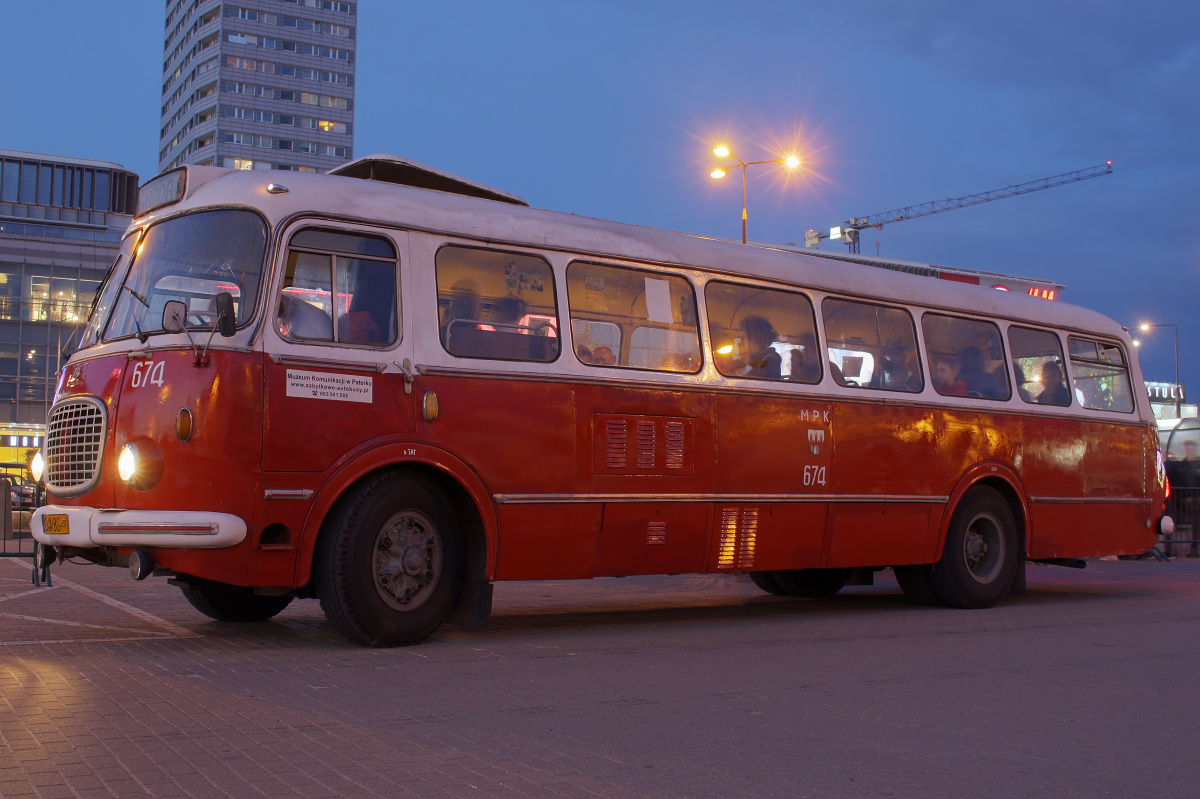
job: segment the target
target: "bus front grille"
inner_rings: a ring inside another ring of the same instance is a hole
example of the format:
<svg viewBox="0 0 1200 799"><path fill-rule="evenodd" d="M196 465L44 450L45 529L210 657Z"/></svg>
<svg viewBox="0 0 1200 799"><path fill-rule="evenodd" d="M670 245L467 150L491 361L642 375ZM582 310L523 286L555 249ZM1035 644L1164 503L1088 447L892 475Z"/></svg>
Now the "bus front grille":
<svg viewBox="0 0 1200 799"><path fill-rule="evenodd" d="M85 396L74 396L59 402L52 408L48 418L45 443L46 485L50 493L61 496L74 496L88 492L98 480L106 432L106 412L104 404L97 398Z"/></svg>

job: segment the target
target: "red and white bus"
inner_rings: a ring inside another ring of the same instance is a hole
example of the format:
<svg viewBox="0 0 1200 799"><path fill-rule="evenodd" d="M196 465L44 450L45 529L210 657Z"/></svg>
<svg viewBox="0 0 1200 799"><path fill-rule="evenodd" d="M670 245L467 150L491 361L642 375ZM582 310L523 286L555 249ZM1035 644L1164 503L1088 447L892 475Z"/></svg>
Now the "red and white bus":
<svg viewBox="0 0 1200 799"><path fill-rule="evenodd" d="M139 211L73 355L62 371L48 421L43 467L51 504L37 510L32 526L44 552L171 578L198 610L220 620L266 620L296 598L318 598L330 622L351 641L382 646L420 641L445 621L486 625L494 581L679 573L749 573L761 588L779 595L829 595L857 575L892 566L910 599L964 607L991 606L1022 581L1024 563L1145 552L1171 520L1163 515L1165 481L1153 417L1128 337L1113 320L1075 306L766 247L749 246L534 209L512 195L394 157L373 155L326 175L184 167L143 186Z"/></svg>

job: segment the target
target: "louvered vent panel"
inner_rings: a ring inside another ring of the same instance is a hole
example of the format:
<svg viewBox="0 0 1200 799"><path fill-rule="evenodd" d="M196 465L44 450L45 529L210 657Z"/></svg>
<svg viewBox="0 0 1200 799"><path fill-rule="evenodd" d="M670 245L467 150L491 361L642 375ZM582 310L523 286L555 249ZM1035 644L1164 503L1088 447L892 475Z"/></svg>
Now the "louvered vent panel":
<svg viewBox="0 0 1200 799"><path fill-rule="evenodd" d="M647 532L646 543L649 545L665 545L666 541L666 522L660 521L650 521L647 526Z"/></svg>
<svg viewBox="0 0 1200 799"><path fill-rule="evenodd" d="M653 420L644 420L637 423L637 469L642 470L654 470L656 458L656 426Z"/></svg>
<svg viewBox="0 0 1200 799"><path fill-rule="evenodd" d="M611 469L625 469L627 462L627 422L623 419L609 419L606 423L607 440L606 461L607 467Z"/></svg>
<svg viewBox="0 0 1200 799"><path fill-rule="evenodd" d="M758 509L754 508L742 509L741 524L738 545L736 567L740 569L748 569L753 566L755 555L758 519Z"/></svg>
<svg viewBox="0 0 1200 799"><path fill-rule="evenodd" d="M731 508L724 508L721 515L718 556L718 568L744 570L753 568L756 545L758 517L758 510L754 508L745 509Z"/></svg>
<svg viewBox="0 0 1200 799"><path fill-rule="evenodd" d="M725 569L732 569L735 562L737 546L738 512L737 508L726 508L722 510L718 557L718 568Z"/></svg>
<svg viewBox="0 0 1200 799"><path fill-rule="evenodd" d="M684 424L679 421L668 421L665 425L665 467L669 470L679 470L683 468L684 464L685 432Z"/></svg>
<svg viewBox="0 0 1200 799"><path fill-rule="evenodd" d="M694 474L696 457L694 452L695 424L692 418L598 413L594 415L592 464L596 474L641 476L685 476Z"/></svg>

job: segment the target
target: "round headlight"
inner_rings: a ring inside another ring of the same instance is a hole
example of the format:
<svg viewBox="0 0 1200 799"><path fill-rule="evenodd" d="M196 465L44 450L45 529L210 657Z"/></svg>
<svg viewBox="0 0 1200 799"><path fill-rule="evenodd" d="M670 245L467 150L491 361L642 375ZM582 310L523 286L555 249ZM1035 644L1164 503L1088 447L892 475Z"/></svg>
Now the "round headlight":
<svg viewBox="0 0 1200 799"><path fill-rule="evenodd" d="M119 477L125 482L128 483L136 476L138 463L136 446L127 443L120 451L117 464Z"/></svg>
<svg viewBox="0 0 1200 799"><path fill-rule="evenodd" d="M32 459L30 465L30 471L36 482L40 482L43 478L45 463L41 450L38 450Z"/></svg>
<svg viewBox="0 0 1200 799"><path fill-rule="evenodd" d="M152 440L141 438L129 441L120 450L117 461L117 469L120 479L134 489L144 491L153 488L159 481L162 475L164 462L161 452Z"/></svg>

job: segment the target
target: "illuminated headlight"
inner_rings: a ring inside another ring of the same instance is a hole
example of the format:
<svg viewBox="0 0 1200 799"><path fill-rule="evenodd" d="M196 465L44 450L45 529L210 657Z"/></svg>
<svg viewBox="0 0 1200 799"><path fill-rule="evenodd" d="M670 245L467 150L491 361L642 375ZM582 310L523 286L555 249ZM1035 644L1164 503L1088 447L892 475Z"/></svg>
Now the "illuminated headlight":
<svg viewBox="0 0 1200 799"><path fill-rule="evenodd" d="M164 461L160 450L151 440L142 438L132 440L124 445L119 453L117 461L117 471L121 480L134 489L143 491L152 489L160 481L163 471Z"/></svg>
<svg viewBox="0 0 1200 799"><path fill-rule="evenodd" d="M35 481L40 482L43 478L45 462L41 450L38 450L32 459L30 465L30 471Z"/></svg>

